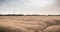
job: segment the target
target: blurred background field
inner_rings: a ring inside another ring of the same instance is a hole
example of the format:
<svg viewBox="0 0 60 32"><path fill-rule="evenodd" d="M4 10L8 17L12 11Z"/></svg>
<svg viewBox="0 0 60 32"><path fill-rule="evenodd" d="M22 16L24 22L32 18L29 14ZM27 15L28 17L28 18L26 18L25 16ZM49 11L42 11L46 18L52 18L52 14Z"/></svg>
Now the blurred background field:
<svg viewBox="0 0 60 32"><path fill-rule="evenodd" d="M44 31L44 29L46 29L48 27L53 25L60 25L60 16L0 16L0 27L3 27L2 30L3 31L3 29L6 29L4 31L9 32L10 31L10 32L41 32ZM5 27L5 28L4 28ZM1 30L0 30L1 31Z"/></svg>

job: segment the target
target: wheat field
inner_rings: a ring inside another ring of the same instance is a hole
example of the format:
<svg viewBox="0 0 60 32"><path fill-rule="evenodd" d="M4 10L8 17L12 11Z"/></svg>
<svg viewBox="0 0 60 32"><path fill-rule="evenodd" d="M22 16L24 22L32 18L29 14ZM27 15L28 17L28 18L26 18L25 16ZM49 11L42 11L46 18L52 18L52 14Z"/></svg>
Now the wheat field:
<svg viewBox="0 0 60 32"><path fill-rule="evenodd" d="M0 32L60 32L60 16L0 16Z"/></svg>

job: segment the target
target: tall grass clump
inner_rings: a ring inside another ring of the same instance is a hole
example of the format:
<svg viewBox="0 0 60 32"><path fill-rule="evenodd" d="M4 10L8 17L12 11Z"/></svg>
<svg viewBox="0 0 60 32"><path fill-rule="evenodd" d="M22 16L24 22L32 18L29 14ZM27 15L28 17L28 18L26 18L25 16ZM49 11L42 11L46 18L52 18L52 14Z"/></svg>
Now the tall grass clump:
<svg viewBox="0 0 60 32"><path fill-rule="evenodd" d="M47 28L42 31L44 32L60 32L60 25L55 25L53 26L47 27Z"/></svg>
<svg viewBox="0 0 60 32"><path fill-rule="evenodd" d="M0 26L0 32L21 32L21 30L19 29L12 29L14 28L11 29L10 27L6 27Z"/></svg>

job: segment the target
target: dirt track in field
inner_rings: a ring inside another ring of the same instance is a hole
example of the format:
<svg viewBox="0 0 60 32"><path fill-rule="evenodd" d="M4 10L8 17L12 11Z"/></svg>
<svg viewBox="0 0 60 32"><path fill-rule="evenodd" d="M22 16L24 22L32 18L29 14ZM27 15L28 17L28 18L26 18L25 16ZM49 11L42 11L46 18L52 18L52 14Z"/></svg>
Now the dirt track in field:
<svg viewBox="0 0 60 32"><path fill-rule="evenodd" d="M0 32L60 32L60 16L0 16ZM58 27L58 28L57 29L57 27ZM52 28L53 28L53 29L52 30Z"/></svg>

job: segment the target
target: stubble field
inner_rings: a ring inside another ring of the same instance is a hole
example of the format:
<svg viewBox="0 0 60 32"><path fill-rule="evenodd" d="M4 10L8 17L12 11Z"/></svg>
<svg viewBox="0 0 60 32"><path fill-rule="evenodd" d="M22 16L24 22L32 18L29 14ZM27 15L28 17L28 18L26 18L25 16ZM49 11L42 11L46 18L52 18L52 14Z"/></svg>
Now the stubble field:
<svg viewBox="0 0 60 32"><path fill-rule="evenodd" d="M0 16L0 32L60 32L60 16Z"/></svg>

